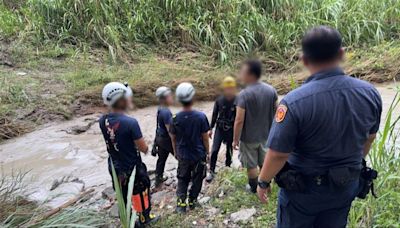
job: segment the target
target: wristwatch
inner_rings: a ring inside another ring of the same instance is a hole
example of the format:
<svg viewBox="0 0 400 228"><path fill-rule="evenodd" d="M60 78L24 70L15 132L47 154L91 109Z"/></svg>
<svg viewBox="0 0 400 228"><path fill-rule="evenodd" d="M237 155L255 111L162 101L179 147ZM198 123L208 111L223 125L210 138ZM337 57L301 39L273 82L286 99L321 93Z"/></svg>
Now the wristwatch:
<svg viewBox="0 0 400 228"><path fill-rule="evenodd" d="M270 187L270 185L271 181L260 181L260 179L258 182L258 186L262 189L266 189Z"/></svg>

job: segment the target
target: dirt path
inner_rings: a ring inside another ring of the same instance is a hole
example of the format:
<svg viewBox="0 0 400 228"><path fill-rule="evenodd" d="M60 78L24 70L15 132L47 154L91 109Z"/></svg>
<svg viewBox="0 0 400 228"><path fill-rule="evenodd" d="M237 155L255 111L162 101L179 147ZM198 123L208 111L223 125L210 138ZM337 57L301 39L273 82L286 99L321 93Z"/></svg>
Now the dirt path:
<svg viewBox="0 0 400 228"><path fill-rule="evenodd" d="M74 119L67 122L53 123L46 125L35 131L18 138L8 141L0 145L1 165L6 174L15 171L29 171L29 177L32 179L27 183L32 193L30 197L35 200L44 201L55 196L58 196L46 204L50 206L57 206L79 192L84 187L95 187L98 196L104 188L111 185L110 178L107 168L107 152L97 123L92 123L99 118L100 114L96 114ZM143 134L148 143L151 144L154 136L156 108L154 106L135 111L130 114L139 120ZM385 114L395 94L393 88L394 84L378 86L384 102L384 112ZM170 156L166 164L167 175L174 179L177 164L176 160ZM205 112L210 117L212 110L213 102L204 102L197 105L198 109ZM143 158L150 172L155 169L156 158L146 154ZM88 130L78 135L70 134L70 132L77 129ZM237 156L234 156L234 166L239 166ZM223 153L221 153L220 160L222 161L223 157Z"/></svg>

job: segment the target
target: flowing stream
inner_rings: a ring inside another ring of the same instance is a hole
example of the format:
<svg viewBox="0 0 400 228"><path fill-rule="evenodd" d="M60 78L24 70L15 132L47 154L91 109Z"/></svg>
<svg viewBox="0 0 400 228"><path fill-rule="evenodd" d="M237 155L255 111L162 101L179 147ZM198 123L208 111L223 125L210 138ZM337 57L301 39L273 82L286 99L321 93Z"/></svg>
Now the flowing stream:
<svg viewBox="0 0 400 228"><path fill-rule="evenodd" d="M56 122L42 126L35 131L17 138L7 141L0 145L1 164L2 172L8 175L12 172L29 171L27 183L30 192L29 197L42 202L48 200L47 204L54 207L59 205L67 199L81 191L83 187L87 188L92 187L99 191L111 185L110 177L107 168L107 154L105 145L97 123L89 125L99 118L100 113L77 118L70 121ZM129 113L138 119L144 136L147 142L151 145L155 130L156 107L152 106ZM384 105L384 112L381 119L384 119L390 104L395 96L394 84L384 84L377 87L381 93ZM175 177L177 162L171 155L166 164L166 176ZM206 113L210 117L212 112L213 102L197 103L196 108ZM150 171L155 169L156 158L149 155L142 156ZM76 135L68 133L77 126L88 126L88 131ZM62 185L62 181L74 183L61 187L54 186L56 179ZM239 166L236 154L234 160L234 166ZM224 154L220 152L220 160L224 159ZM400 113L398 108L395 113ZM178 111L175 107L172 111ZM57 188L51 191L53 187Z"/></svg>

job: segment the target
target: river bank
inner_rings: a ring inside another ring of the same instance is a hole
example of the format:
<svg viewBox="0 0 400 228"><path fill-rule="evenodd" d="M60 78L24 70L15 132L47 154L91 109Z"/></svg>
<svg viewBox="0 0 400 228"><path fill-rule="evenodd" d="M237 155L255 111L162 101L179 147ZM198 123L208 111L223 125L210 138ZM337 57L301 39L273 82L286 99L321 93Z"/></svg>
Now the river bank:
<svg viewBox="0 0 400 228"><path fill-rule="evenodd" d="M97 120L101 114L97 113L76 118L70 121L50 123L41 127L37 130L20 137L10 140L0 145L0 152L2 156L1 166L6 173L12 170L17 171L29 171L30 180L29 187L33 192L30 196L33 200L44 201L55 195L71 192L75 194L80 191L83 183L85 188L95 187L98 190L103 189L111 184L106 164L107 154L105 147L98 125ZM145 139L150 146L154 137L156 112L157 107L151 105L150 107L139 109L129 114L138 119ZM384 119L387 111L395 95L395 84L377 85L377 87L382 96L384 108L382 118ZM57 191L52 193L50 190L56 182L63 182L63 177L65 182L73 180L78 184L74 184L71 189L67 188L61 192ZM212 102L200 102L195 107L206 113L210 119L213 105ZM169 170L168 175L174 178L175 174L175 169L177 164L174 158L170 157L168 160L166 170ZM156 159L150 155L144 155L143 159L150 171L154 170ZM60 199L56 200L50 200L47 205L55 207L71 195L67 195ZM177 107L172 110L177 112ZM236 156L235 158L236 164L238 163Z"/></svg>

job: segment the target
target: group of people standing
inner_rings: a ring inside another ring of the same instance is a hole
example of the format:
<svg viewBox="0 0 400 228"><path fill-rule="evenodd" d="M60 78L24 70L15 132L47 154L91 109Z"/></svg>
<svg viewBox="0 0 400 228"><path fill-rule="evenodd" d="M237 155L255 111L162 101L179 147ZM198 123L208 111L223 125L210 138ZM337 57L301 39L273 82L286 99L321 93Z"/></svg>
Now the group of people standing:
<svg viewBox="0 0 400 228"><path fill-rule="evenodd" d="M156 95L160 105L157 112L157 126L152 155L158 156L156 168L156 188L166 180L163 175L167 158L171 153L178 161L177 173L178 183L176 191L177 201L176 212L185 213L187 209L195 209L204 178L210 183L215 176L217 159L222 143L226 144L226 166L231 166L233 150L239 150L239 159L243 167L247 169L248 179L247 191L257 193L262 203L266 203L270 192L270 184L273 177L280 188L277 215L277 227L345 227L352 201L369 182L362 179L363 159L367 154L379 128L382 106L380 95L371 84L346 75L340 67L344 54L341 37L338 31L326 26L319 26L308 31L302 41L302 63L310 71L311 75L302 86L290 92L278 104L278 95L274 88L260 80L262 73L262 63L257 60L248 60L242 64L238 79L246 87L237 94L236 79L227 76L221 83L222 94L215 102L210 125L205 114L194 109L195 89L192 84L186 82L179 84L175 91L175 96L181 107L181 111L173 115L169 108L175 101L171 88L165 87L157 88ZM128 85L114 82L106 85L103 90L104 103L110 107L110 112L100 119L100 127L107 145L110 171L114 167L125 198L132 197L133 205L139 214L138 226L143 226L158 218L151 214L150 191L150 180L145 166L141 160L140 152L147 153L148 148L144 140L137 120L125 114L131 105L132 92ZM136 167L136 177L132 196L128 196L128 178ZM209 139L214 139L210 152ZM207 165L209 165L209 173L207 177Z"/></svg>

